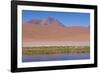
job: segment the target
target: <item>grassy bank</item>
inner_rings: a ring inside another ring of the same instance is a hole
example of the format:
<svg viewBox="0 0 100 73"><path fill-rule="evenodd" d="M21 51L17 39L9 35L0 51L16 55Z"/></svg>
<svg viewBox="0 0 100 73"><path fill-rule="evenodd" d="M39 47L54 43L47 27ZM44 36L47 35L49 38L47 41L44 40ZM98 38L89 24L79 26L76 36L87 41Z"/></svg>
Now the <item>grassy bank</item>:
<svg viewBox="0 0 100 73"><path fill-rule="evenodd" d="M47 46L49 47L45 46L47 47L42 46L40 47L23 47L22 52L23 55L43 55L47 54L45 55L54 54L75 54L86 53L90 53L90 47L88 46Z"/></svg>

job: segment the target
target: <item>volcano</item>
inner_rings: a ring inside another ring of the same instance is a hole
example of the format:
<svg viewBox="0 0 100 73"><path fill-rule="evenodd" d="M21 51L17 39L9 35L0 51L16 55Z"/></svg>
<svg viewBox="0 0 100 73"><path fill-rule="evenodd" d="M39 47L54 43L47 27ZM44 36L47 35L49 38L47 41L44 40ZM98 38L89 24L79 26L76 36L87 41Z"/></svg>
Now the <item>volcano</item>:
<svg viewBox="0 0 100 73"><path fill-rule="evenodd" d="M46 26L51 25L64 26L62 23L52 17L48 16L50 17L48 17L44 19L33 19L23 24L30 24L38 26Z"/></svg>
<svg viewBox="0 0 100 73"><path fill-rule="evenodd" d="M24 23L23 22L23 27L22 31L23 29L22 34L23 32L22 36L23 40L23 44L24 46L28 45L27 46L39 44L43 43L46 44L55 44L59 42L59 43L62 42L65 44L69 42L73 43L73 42L77 43L76 42L82 45L85 43L86 45L88 44L89 46L90 36L90 28L86 27L78 26L66 26L61 23L61 22L56 19L55 19L52 17L48 17L44 19L33 19Z"/></svg>

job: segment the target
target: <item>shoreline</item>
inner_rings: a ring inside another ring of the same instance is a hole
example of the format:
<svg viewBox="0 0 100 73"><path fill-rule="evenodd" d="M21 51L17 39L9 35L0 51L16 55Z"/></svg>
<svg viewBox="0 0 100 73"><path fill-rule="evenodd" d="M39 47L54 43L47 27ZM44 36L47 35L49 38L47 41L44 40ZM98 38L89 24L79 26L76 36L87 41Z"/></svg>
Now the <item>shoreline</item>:
<svg viewBox="0 0 100 73"><path fill-rule="evenodd" d="M33 47L46 46L90 46L90 42L88 41L77 41L79 42L73 41L55 41L57 42L53 41L55 42L42 41L43 42L39 41L40 42L37 41L35 42L23 42L22 45L24 47Z"/></svg>

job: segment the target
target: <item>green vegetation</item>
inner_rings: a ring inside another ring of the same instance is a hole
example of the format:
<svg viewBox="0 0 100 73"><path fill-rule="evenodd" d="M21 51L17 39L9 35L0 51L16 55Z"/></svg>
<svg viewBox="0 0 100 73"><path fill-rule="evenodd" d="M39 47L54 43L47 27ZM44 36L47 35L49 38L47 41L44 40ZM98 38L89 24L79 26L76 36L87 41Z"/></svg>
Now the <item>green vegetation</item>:
<svg viewBox="0 0 100 73"><path fill-rule="evenodd" d="M39 55L52 54L72 54L70 53L74 54L87 53L91 52L90 51L90 47L88 46L50 46L46 47L42 46L44 47L23 47L22 51L23 55Z"/></svg>

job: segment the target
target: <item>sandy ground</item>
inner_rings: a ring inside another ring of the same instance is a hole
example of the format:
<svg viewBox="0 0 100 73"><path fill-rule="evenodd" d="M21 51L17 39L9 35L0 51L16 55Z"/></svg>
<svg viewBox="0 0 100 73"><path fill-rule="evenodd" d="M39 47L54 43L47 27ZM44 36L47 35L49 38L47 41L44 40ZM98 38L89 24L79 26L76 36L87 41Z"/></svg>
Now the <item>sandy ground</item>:
<svg viewBox="0 0 100 73"><path fill-rule="evenodd" d="M57 41L53 42L43 41L45 42L41 41L40 42L38 41L34 42L23 42L23 47L31 47L38 46L36 47L41 46L89 46L90 44L90 42L88 41L80 41L82 42L79 41L75 42L77 41L72 42L74 41Z"/></svg>

